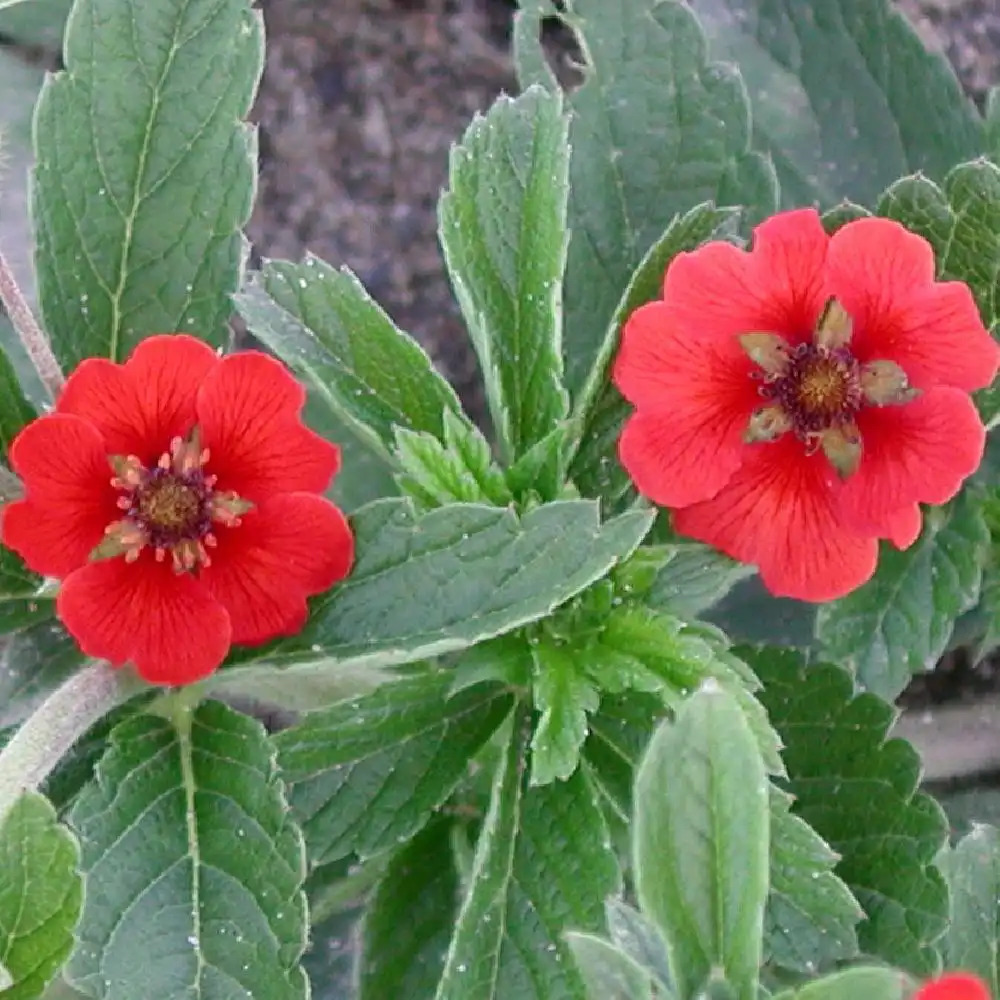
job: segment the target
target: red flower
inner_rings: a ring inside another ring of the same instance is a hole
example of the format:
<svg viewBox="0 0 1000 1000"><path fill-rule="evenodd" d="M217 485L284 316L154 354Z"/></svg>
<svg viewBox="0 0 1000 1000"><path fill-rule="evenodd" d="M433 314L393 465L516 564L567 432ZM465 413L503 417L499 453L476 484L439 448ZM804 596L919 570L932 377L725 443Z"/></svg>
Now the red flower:
<svg viewBox="0 0 1000 1000"><path fill-rule="evenodd" d="M62 579L56 612L85 653L119 666L132 660L139 674L151 683L177 685L205 677L223 661L232 643L253 645L300 630L307 619L306 599L345 577L353 561L353 540L342 512L321 495L339 466L339 450L306 428L299 419L305 392L278 362L256 351L220 358L211 348L187 335L147 338L124 364L89 358L69 377L54 412L25 426L10 447L11 465L24 482L26 497L3 510L2 540L38 573Z"/></svg>
<svg viewBox="0 0 1000 1000"><path fill-rule="evenodd" d="M991 1000L988 987L976 976L965 973L948 973L924 983L914 995L913 1000Z"/></svg>
<svg viewBox="0 0 1000 1000"><path fill-rule="evenodd" d="M981 461L986 433L968 392L991 384L1000 361L1000 350L983 326L969 288L959 282L937 282L930 244L893 221L875 218L853 221L829 237L812 209L777 214L756 229L751 252L717 241L676 257L667 270L662 299L640 307L627 319L613 373L614 383L635 408L618 442L620 459L640 492L673 512L675 530L711 544L739 560L758 565L763 582L774 594L818 602L838 597L863 584L874 573L879 537L906 548L921 532L920 503L940 504L950 499Z"/></svg>

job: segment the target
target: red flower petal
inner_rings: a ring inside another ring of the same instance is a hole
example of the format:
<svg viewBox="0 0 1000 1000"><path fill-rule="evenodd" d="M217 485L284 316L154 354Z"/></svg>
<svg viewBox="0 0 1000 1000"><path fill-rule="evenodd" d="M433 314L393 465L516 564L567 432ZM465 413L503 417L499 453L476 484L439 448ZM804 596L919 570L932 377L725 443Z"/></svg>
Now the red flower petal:
<svg viewBox="0 0 1000 1000"><path fill-rule="evenodd" d="M205 381L199 393L197 407L203 445L210 450L209 471L218 478L218 489L232 491L256 503L276 493L324 491L339 467L339 449L304 426L299 415L305 400L305 391L280 363L259 352L245 352L224 358Z"/></svg>
<svg viewBox="0 0 1000 1000"><path fill-rule="evenodd" d="M919 505L915 503L901 508L885 519L885 535L897 549L904 550L910 547L919 536L922 528L922 516Z"/></svg>
<svg viewBox="0 0 1000 1000"><path fill-rule="evenodd" d="M960 282L934 283L935 263L932 248L926 241L893 221L873 218L855 221L841 228L832 238L827 263L830 292L838 298L855 321L851 349L860 362L884 358L898 362L907 373L912 383L922 388L941 383L970 391L991 384L1000 361L1000 350L984 327L969 288Z"/></svg>
<svg viewBox="0 0 1000 1000"><path fill-rule="evenodd" d="M826 299L823 269L828 240L817 213L812 208L781 213L765 221L754 230L753 249L749 254L723 242L713 241L692 252L679 254L669 266L664 285L664 300L675 310L674 319L679 329L690 336L733 336L743 332L763 331L777 333L797 344L809 338Z"/></svg>
<svg viewBox="0 0 1000 1000"><path fill-rule="evenodd" d="M325 590L346 576L353 562L354 542L345 517L333 503L309 492L273 496L245 516L239 527L220 530L212 563L202 574L202 579L215 598L228 610L232 625L234 643L257 644L278 636L296 634L305 623L307 615L306 598Z"/></svg>
<svg viewBox="0 0 1000 1000"><path fill-rule="evenodd" d="M913 1000L990 1000L990 993L986 984L974 975L966 973L949 973L925 982L914 995Z"/></svg>
<svg viewBox="0 0 1000 1000"><path fill-rule="evenodd" d="M26 498L8 505L2 512L2 537L4 544L18 553L33 570L44 575L62 577L80 567L103 537L106 526L122 515L116 504L117 493L111 485L112 475L102 437L94 427L77 417L51 413L30 423L17 436L9 449L12 467L25 483Z"/></svg>
<svg viewBox="0 0 1000 1000"><path fill-rule="evenodd" d="M57 598L57 614L88 656L106 659L118 667L131 660L140 676L152 684L181 685L201 679L215 670L226 656L231 643L231 626L228 614L203 583L190 574L175 574L168 561L159 564L145 552L136 563L128 564L121 558L88 563L65 579Z"/></svg>
<svg viewBox="0 0 1000 1000"><path fill-rule="evenodd" d="M985 430L972 401L962 390L940 386L929 390L905 406L864 408L857 416L863 444L862 459L857 472L844 483L840 493L840 509L846 523L856 530L886 536L890 519L898 515L899 508L915 502L942 504L955 496L964 481L980 464L985 444Z"/></svg>
<svg viewBox="0 0 1000 1000"><path fill-rule="evenodd" d="M795 437L787 435L777 442L752 446L741 469L718 495L707 501L675 511L673 523L677 532L713 545L738 560L758 565L763 584L775 595L816 602L839 598L867 581L874 573L878 548L876 538L864 538L846 531L837 515L833 491L828 484L829 467L821 453L807 457Z"/></svg>
<svg viewBox="0 0 1000 1000"><path fill-rule="evenodd" d="M1000 348L984 326L971 292L967 286L957 281L936 284L904 300L893 315L873 329L864 346L871 356L860 357L864 361L880 357L895 361L903 367L914 385L924 388L939 384L970 391L989 386L996 375L1000 357Z"/></svg>
<svg viewBox="0 0 1000 1000"><path fill-rule="evenodd" d="M759 384L750 377L752 364L735 339L697 339L681 335L670 321L671 307L656 301L634 312L624 328L622 345L614 365L613 380L626 397L641 407L626 423L619 444L620 460L641 492L663 506L681 506L709 498L721 489L741 462L744 447L742 436L754 408L760 404Z"/></svg>
<svg viewBox="0 0 1000 1000"><path fill-rule="evenodd" d="M212 349L202 342L187 335L176 334L155 336L142 341L123 365L97 358L84 360L69 377L56 405L56 412L77 415L91 422L104 436L109 454L135 454L144 464L151 465L167 450L173 437L186 435L195 421L195 401L199 385L220 360Z"/></svg>

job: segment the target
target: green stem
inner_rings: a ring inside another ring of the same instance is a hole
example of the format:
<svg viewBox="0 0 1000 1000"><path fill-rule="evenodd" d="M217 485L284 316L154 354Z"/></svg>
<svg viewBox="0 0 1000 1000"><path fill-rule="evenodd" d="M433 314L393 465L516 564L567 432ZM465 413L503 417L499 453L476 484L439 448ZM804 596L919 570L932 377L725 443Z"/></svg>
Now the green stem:
<svg viewBox="0 0 1000 1000"><path fill-rule="evenodd" d="M38 788L70 749L91 727L113 709L126 701L146 686L131 670L114 670L105 661L92 661L89 665L72 676L51 694L21 726L0 755L0 823L24 791Z"/></svg>

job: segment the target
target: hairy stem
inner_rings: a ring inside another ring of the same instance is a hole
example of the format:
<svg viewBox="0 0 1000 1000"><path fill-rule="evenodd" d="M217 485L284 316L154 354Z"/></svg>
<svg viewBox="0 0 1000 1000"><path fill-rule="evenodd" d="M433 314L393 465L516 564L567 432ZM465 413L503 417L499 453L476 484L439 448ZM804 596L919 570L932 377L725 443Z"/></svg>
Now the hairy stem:
<svg viewBox="0 0 1000 1000"><path fill-rule="evenodd" d="M22 293L6 258L0 252L0 300L41 381L54 400L58 397L64 383L64 376L47 338L35 318Z"/></svg>
<svg viewBox="0 0 1000 1000"><path fill-rule="evenodd" d="M88 666L72 676L51 694L21 726L0 755L0 823L24 791L37 789L77 740L110 711L143 689L146 685L130 671L113 669L105 661L92 661Z"/></svg>

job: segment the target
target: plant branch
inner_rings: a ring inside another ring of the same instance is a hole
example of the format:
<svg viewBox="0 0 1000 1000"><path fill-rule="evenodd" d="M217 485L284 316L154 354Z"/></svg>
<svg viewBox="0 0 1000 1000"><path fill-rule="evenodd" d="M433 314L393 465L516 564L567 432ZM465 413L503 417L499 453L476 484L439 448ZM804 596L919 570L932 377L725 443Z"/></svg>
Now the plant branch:
<svg viewBox="0 0 1000 1000"><path fill-rule="evenodd" d="M51 694L21 726L0 755L0 826L7 813L24 791L37 789L74 744L101 718L144 688L145 684L131 671L113 669L105 661L92 661L89 665L72 676Z"/></svg>
<svg viewBox="0 0 1000 1000"><path fill-rule="evenodd" d="M41 381L54 399L58 397L64 383L64 377L47 337L36 320L16 281L13 273L4 255L0 252L0 300Z"/></svg>

